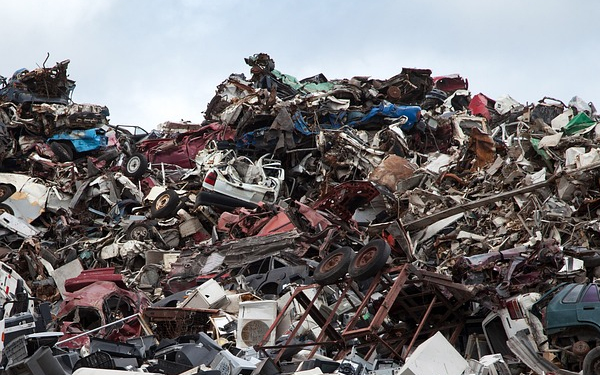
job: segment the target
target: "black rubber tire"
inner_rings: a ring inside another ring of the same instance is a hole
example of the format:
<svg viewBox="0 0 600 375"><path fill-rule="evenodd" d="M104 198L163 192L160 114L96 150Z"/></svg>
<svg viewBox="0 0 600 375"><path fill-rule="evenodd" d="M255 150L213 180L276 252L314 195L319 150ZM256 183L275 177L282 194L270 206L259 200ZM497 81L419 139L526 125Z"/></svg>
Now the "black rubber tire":
<svg viewBox="0 0 600 375"><path fill-rule="evenodd" d="M1 214L5 212L10 213L8 214L14 215L14 213L13 209L9 206L5 204L0 204L0 214Z"/></svg>
<svg viewBox="0 0 600 375"><path fill-rule="evenodd" d="M595 347L587 353L588 354L584 357L582 369L583 369L583 375L600 375L600 347Z"/></svg>
<svg viewBox="0 0 600 375"><path fill-rule="evenodd" d="M102 153L96 160L99 161L107 161L107 163L117 159L120 155L118 150L114 149L110 149Z"/></svg>
<svg viewBox="0 0 600 375"><path fill-rule="evenodd" d="M72 161L74 157L74 151L71 145L66 143L58 142L51 142L50 146L52 150L57 157L60 162L65 162Z"/></svg>
<svg viewBox="0 0 600 375"><path fill-rule="evenodd" d="M16 188L12 185L8 184L0 184L0 202L2 202L9 198L11 196L16 192Z"/></svg>
<svg viewBox="0 0 600 375"><path fill-rule="evenodd" d="M173 190L166 190L158 196L153 202L151 206L151 213L154 218L165 218L170 216L174 214L179 206L180 199L177 193Z"/></svg>
<svg viewBox="0 0 600 375"><path fill-rule="evenodd" d="M151 240L153 237L152 228L149 224L142 222L134 223L127 229L126 238L130 240L135 240L140 241Z"/></svg>
<svg viewBox="0 0 600 375"><path fill-rule="evenodd" d="M137 178L141 178L148 170L148 160L143 154L137 153L131 156L127 161L124 166L124 174L129 177Z"/></svg>
<svg viewBox="0 0 600 375"><path fill-rule="evenodd" d="M342 247L328 254L316 267L313 274L313 278L315 282L321 285L328 285L336 282L345 276L355 255L354 250L349 247Z"/></svg>
<svg viewBox="0 0 600 375"><path fill-rule="evenodd" d="M348 273L354 280L359 281L365 280L377 274L385 265L391 253L391 248L383 239L377 239L369 242L359 251L352 261L349 267Z"/></svg>

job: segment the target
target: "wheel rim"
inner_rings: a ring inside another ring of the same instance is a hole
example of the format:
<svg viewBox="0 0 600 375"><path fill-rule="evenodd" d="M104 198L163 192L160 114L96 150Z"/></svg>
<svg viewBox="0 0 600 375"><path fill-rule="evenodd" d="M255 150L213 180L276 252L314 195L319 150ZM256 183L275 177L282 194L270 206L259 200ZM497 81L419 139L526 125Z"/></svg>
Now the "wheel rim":
<svg viewBox="0 0 600 375"><path fill-rule="evenodd" d="M131 158L127 164L127 168L128 172L132 173L137 171L139 168L141 164L139 158L135 157L133 158Z"/></svg>
<svg viewBox="0 0 600 375"><path fill-rule="evenodd" d="M164 195L166 196L159 197L156 202L156 209L159 210L165 207L168 203L170 199L168 195Z"/></svg>
<svg viewBox="0 0 600 375"><path fill-rule="evenodd" d="M143 226L140 226L135 228L131 231L131 235L132 239L137 240L144 239L148 237L149 232L147 228Z"/></svg>
<svg viewBox="0 0 600 375"><path fill-rule="evenodd" d="M343 255L341 254L335 254L335 255L328 259L323 265L322 270L323 272L327 272L333 269L339 264L343 257Z"/></svg>
<svg viewBox="0 0 600 375"><path fill-rule="evenodd" d="M377 253L377 248L373 247L371 247L360 252L357 256L356 260L356 264L358 267L362 267L370 263L375 257Z"/></svg>

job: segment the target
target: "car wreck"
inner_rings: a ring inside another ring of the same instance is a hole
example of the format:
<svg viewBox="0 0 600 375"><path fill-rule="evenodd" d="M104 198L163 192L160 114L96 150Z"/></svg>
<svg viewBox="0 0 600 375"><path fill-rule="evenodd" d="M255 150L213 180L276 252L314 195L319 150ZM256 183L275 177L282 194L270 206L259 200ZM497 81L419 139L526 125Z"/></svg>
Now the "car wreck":
<svg viewBox="0 0 600 375"><path fill-rule="evenodd" d="M90 335L78 336L78 334L102 328L94 334L110 341L124 341L128 338L140 336L143 331L139 321L133 320L117 327L110 323L142 313L145 307L150 304L145 294L132 292L126 286L120 274L115 274L113 269L96 269L82 272L78 277L67 280L62 302L58 307L56 318L57 329L65 334L61 339L61 344L75 349L89 343Z"/></svg>

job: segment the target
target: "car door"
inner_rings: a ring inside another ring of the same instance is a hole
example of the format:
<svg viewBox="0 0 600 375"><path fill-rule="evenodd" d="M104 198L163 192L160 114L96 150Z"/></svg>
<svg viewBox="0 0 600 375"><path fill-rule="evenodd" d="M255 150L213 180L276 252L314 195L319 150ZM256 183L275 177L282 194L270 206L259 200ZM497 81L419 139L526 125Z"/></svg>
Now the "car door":
<svg viewBox="0 0 600 375"><path fill-rule="evenodd" d="M569 284L560 288L560 290L552 299L548 304L545 310L545 329L549 335L563 330L568 327L576 326L580 325L577 315L579 301L584 293L587 289L587 285L581 284Z"/></svg>
<svg viewBox="0 0 600 375"><path fill-rule="evenodd" d="M576 306L577 306L577 318L579 322L593 325L600 329L600 297L598 291L598 286L595 284L590 284L584 292L580 295L580 299Z"/></svg>

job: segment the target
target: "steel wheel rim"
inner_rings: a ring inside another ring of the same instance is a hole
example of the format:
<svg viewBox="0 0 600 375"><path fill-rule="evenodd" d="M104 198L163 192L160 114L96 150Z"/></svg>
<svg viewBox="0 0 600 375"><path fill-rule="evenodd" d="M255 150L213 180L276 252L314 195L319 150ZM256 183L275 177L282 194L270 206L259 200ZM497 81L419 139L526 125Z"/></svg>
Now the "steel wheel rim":
<svg viewBox="0 0 600 375"><path fill-rule="evenodd" d="M322 268L323 272L327 272L333 269L339 264L343 257L343 255L341 254L336 254L331 257L324 263Z"/></svg>
<svg viewBox="0 0 600 375"><path fill-rule="evenodd" d="M128 172L135 172L140 167L141 163L139 159L140 158L135 157L131 159L130 159L127 165Z"/></svg>
<svg viewBox="0 0 600 375"><path fill-rule="evenodd" d="M360 267L364 266L370 263L375 257L377 253L377 250L374 246L363 251L359 254L357 256L356 264L359 268Z"/></svg>
<svg viewBox="0 0 600 375"><path fill-rule="evenodd" d="M140 226L133 229L132 229L131 233L131 237L136 240L142 239L148 237L149 231L148 229L143 226Z"/></svg>
<svg viewBox="0 0 600 375"><path fill-rule="evenodd" d="M158 198L156 202L156 207L157 209L161 209L165 207L168 203L170 199L168 195L164 195L166 196L160 197Z"/></svg>

